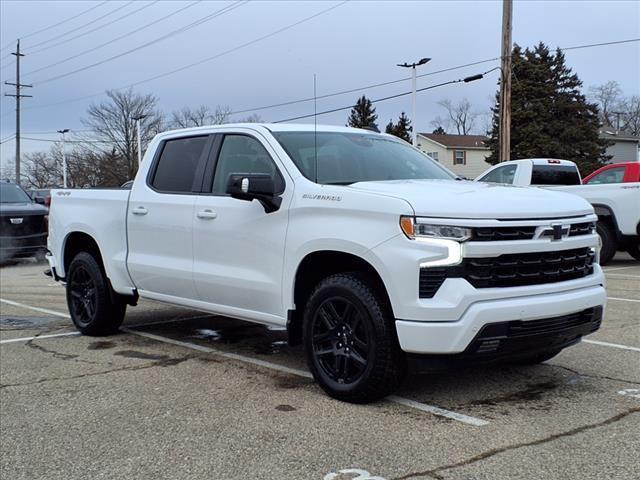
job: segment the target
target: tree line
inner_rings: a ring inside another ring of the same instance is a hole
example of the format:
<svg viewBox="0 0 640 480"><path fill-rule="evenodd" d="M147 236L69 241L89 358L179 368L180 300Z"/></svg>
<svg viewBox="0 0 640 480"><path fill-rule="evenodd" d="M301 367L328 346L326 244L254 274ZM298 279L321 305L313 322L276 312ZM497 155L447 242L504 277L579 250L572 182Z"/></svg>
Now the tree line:
<svg viewBox="0 0 640 480"><path fill-rule="evenodd" d="M561 50L553 51L542 43L530 49L515 45L512 54L512 103L511 158L551 157L571 160L577 163L583 172L589 172L609 161L606 151L609 142L599 137L599 128L604 126L628 135L640 136L640 95L625 96L617 82L613 81L589 88L587 94L583 93L583 82L568 66ZM117 186L134 177L138 167L137 137L135 116L146 115L140 125L143 150L155 134L170 128L182 128L229 123L233 115L230 107L219 105L213 108L205 105L181 108L166 116L158 109L158 98L153 95L135 93L132 89L123 91L113 90L106 92L106 100L90 106L81 122L91 133L76 133L67 144L68 182L70 187ZM457 103L445 98L437 103L445 112L444 116L436 116L431 125L433 132L458 134L483 133L487 135L490 152L486 162L493 164L498 161L498 136L499 84L493 107L484 115L492 121L482 129L477 123L484 113L476 111L466 98ZM49 151L25 154L25 185L38 188L62 185L62 146L56 142ZM371 100L364 95L358 98L347 118L347 126L379 131L376 109ZM414 124L402 111L396 121L389 120L384 131L410 143ZM234 121L260 122L260 116L252 116Z"/></svg>

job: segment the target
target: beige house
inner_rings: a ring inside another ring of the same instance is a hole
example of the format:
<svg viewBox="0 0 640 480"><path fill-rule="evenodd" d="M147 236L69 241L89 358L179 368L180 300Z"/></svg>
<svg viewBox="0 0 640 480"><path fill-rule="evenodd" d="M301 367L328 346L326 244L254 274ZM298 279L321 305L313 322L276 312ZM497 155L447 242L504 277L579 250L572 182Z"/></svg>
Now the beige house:
<svg viewBox="0 0 640 480"><path fill-rule="evenodd" d="M418 133L417 138L417 144L418 148L457 174L467 178L472 179L478 176L491 166L484 160L490 153L489 149L485 144L487 137L479 135L461 135Z"/></svg>

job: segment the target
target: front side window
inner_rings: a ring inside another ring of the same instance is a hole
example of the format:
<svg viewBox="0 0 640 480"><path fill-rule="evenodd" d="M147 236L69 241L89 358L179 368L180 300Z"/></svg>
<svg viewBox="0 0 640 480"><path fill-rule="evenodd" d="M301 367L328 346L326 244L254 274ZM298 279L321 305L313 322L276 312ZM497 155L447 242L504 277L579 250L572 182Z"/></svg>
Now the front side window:
<svg viewBox="0 0 640 480"><path fill-rule="evenodd" d="M284 181L272 159L262 144L255 138L244 135L225 135L216 166L213 185L213 194L225 195L228 179L231 174L244 174L251 173L268 174L274 179L276 192L284 192Z"/></svg>
<svg viewBox="0 0 640 480"><path fill-rule="evenodd" d="M0 203L32 203L31 197L23 190L18 185L7 183L0 183Z"/></svg>
<svg viewBox="0 0 640 480"><path fill-rule="evenodd" d="M581 184L579 174L576 167L572 165L558 165L534 164L533 166L531 182L532 185L577 185Z"/></svg>
<svg viewBox="0 0 640 480"><path fill-rule="evenodd" d="M483 177L479 179L479 181L493 183L509 184L513 184L517 167L516 165L505 165L507 166L502 166L495 169L490 172Z"/></svg>
<svg viewBox="0 0 640 480"><path fill-rule="evenodd" d="M455 179L454 175L419 151L401 141L380 135L361 133L341 132L275 132L273 134L300 171L306 178L321 184L350 184L358 182L373 181L419 179Z"/></svg>
<svg viewBox="0 0 640 480"><path fill-rule="evenodd" d="M153 188L159 191L167 193L191 193L196 170L201 156L207 140L207 136L200 136L168 140L165 142L156 167L151 184Z"/></svg>
<svg viewBox="0 0 640 480"><path fill-rule="evenodd" d="M587 183L590 184L601 184L622 183L624 175L625 167L614 167L606 170L592 177Z"/></svg>

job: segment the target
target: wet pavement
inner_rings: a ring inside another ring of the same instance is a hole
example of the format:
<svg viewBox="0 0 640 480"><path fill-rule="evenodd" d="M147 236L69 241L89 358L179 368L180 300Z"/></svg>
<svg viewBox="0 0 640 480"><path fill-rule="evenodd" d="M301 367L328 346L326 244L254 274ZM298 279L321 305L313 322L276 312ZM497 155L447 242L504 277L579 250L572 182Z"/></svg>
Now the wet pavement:
<svg viewBox="0 0 640 480"><path fill-rule="evenodd" d="M146 301L128 311L122 333L108 337L86 337L75 334L67 316L63 288L41 274L45 266L26 261L0 269L0 299L0 325L0 477L14 479L157 478L248 479L486 479L640 479L637 458L640 441L640 264L621 254L606 269L609 300L606 319L598 332L544 364L526 367L492 367L460 369L434 375L409 377L396 397L363 407L330 400L308 376L301 347L288 347L285 331Z"/></svg>

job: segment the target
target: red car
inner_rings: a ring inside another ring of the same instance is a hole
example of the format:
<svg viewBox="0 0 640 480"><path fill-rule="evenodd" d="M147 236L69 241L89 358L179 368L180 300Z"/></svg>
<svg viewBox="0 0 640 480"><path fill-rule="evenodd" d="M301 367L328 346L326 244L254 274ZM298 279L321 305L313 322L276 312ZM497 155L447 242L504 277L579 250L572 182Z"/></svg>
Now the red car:
<svg viewBox="0 0 640 480"><path fill-rule="evenodd" d="M598 184L619 183L640 182L640 162L626 162L607 165L598 169L586 177L582 181L583 184Z"/></svg>

